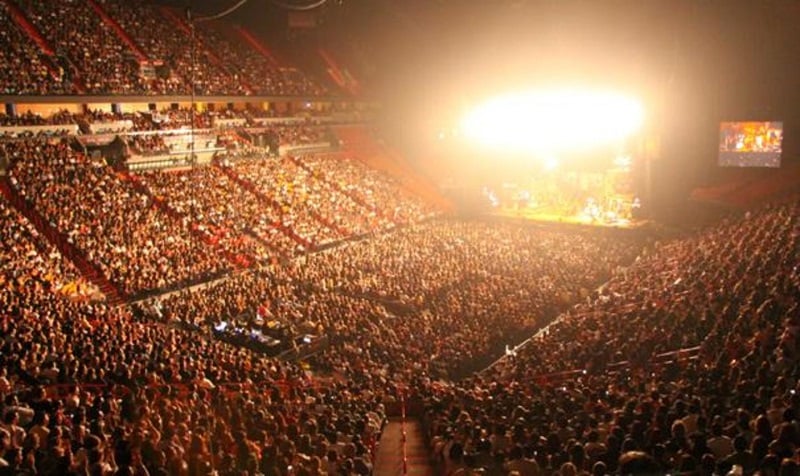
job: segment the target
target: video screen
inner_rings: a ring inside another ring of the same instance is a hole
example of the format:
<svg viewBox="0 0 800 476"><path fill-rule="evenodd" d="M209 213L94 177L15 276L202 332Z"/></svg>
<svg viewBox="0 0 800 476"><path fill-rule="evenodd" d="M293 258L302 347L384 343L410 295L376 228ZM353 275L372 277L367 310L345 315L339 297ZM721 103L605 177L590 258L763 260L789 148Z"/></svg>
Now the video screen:
<svg viewBox="0 0 800 476"><path fill-rule="evenodd" d="M782 150L783 122L723 122L720 126L720 139L718 165L725 167L780 167Z"/></svg>

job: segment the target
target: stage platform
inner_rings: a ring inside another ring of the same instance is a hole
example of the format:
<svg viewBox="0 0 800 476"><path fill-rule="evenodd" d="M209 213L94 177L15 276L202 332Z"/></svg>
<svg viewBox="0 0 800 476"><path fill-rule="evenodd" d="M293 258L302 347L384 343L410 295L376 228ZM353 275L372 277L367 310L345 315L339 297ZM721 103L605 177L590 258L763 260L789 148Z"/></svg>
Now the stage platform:
<svg viewBox="0 0 800 476"><path fill-rule="evenodd" d="M617 218L612 220L604 219L597 219L587 215L581 214L575 214L571 215L558 212L554 210L540 209L528 209L498 208L491 214L499 217L519 219L540 222L579 225L606 228L627 229L634 230L644 228L653 223L649 220L643 219L637 219Z"/></svg>

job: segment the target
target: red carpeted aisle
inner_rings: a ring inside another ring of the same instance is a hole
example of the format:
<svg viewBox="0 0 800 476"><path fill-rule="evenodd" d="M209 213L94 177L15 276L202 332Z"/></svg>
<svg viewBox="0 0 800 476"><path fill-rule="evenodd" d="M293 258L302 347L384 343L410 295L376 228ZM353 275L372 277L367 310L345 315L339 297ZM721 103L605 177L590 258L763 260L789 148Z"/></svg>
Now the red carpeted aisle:
<svg viewBox="0 0 800 476"><path fill-rule="evenodd" d="M403 438L403 422L398 419L389 422L383 431L377 453L373 472L375 476L401 476L405 474L413 476L432 476L436 473L434 467L430 462L420 423L416 420L406 420L405 425L405 446Z"/></svg>

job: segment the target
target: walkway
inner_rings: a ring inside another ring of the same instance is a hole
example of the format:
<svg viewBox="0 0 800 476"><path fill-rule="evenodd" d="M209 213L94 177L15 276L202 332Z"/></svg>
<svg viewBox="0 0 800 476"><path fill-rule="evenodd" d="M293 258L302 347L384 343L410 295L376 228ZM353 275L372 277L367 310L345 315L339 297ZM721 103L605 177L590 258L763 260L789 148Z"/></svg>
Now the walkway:
<svg viewBox="0 0 800 476"><path fill-rule="evenodd" d="M373 474L377 476L432 476L436 474L435 469L430 460L427 446L425 442L420 422L414 419L408 420L403 424L400 419L393 419L384 428L376 456ZM403 430L404 426L406 431L404 447ZM404 454L406 463L404 466Z"/></svg>

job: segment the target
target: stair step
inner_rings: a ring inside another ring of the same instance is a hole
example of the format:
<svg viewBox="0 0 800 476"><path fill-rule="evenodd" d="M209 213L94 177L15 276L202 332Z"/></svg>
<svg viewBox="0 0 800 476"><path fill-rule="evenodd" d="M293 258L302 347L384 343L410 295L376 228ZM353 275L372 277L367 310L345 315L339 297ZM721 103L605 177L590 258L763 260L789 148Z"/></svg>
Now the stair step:
<svg viewBox="0 0 800 476"><path fill-rule="evenodd" d="M80 251L66 239L65 235L58 230L35 209L31 206L22 197L18 196L6 180L0 181L0 188L9 201L39 232L46 240L60 252L61 256L73 262L81 275L100 289L106 296L108 300L117 299L122 300L118 289L102 275L95 266L85 259Z"/></svg>
<svg viewBox="0 0 800 476"><path fill-rule="evenodd" d="M121 41L125 43L134 54L139 61L147 61L147 56L116 20L112 18L100 4L94 0L89 0L89 5L96 13L106 25L107 25L114 31Z"/></svg>
<svg viewBox="0 0 800 476"><path fill-rule="evenodd" d="M9 7L10 15L17 23L20 27L39 48L45 55L52 56L55 54L53 49L38 29L28 18L27 14L12 0L6 0L5 4Z"/></svg>
<svg viewBox="0 0 800 476"><path fill-rule="evenodd" d="M435 469L428 456L428 452L419 421L411 419L405 422L397 421L390 421L384 429L378 446L373 474L377 476L401 476L405 474L422 475L435 475ZM405 439L403 434L405 429Z"/></svg>

